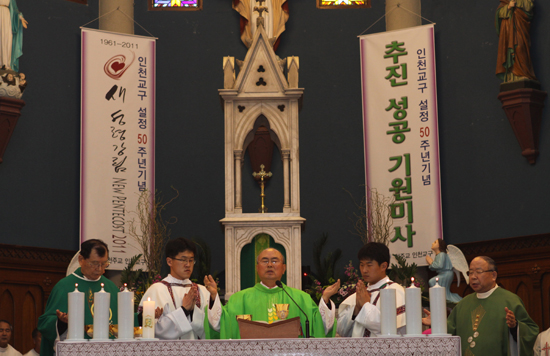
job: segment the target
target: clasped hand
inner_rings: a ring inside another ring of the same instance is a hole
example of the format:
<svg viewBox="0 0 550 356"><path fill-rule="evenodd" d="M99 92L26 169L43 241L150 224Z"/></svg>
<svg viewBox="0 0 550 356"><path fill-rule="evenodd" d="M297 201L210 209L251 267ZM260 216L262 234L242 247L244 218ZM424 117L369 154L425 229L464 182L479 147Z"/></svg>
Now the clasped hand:
<svg viewBox="0 0 550 356"><path fill-rule="evenodd" d="M356 302L354 314L357 315L360 311L365 303L370 302L371 296L370 292L368 291L367 287L362 280L358 280L356 287Z"/></svg>

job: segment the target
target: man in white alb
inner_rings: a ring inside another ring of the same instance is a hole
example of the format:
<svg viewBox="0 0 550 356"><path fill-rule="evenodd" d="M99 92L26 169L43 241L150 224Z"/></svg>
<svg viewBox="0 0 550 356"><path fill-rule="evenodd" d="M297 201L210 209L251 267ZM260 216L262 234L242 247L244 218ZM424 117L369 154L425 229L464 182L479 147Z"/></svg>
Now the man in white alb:
<svg viewBox="0 0 550 356"><path fill-rule="evenodd" d="M344 337L377 337L381 332L380 297L380 290L385 288L396 289L397 323L397 333L404 336L406 323L404 290L402 286L392 281L387 277L386 273L390 260L390 253L388 247L382 243L370 242L363 246L358 253L358 257L360 264L360 270L363 280L368 283L367 287L361 279L357 284L356 292L344 300L339 308L337 323L337 334ZM327 306L322 301L320 307Z"/></svg>
<svg viewBox="0 0 550 356"><path fill-rule="evenodd" d="M156 306L162 308L161 315L155 326L155 337L162 339L206 339L215 338L213 331L219 332L222 309L217 290L217 285L212 276L204 276L204 286L193 283L189 279L193 271L196 253L195 243L184 238L178 238L169 241L166 246L165 251L167 263L170 268L170 274L160 282L151 285L142 298L140 305L141 308L144 301L150 300L155 301Z"/></svg>
<svg viewBox="0 0 550 356"><path fill-rule="evenodd" d="M0 356L21 356L21 353L12 347L9 343L12 335L13 327L8 321L4 320L0 320Z"/></svg>

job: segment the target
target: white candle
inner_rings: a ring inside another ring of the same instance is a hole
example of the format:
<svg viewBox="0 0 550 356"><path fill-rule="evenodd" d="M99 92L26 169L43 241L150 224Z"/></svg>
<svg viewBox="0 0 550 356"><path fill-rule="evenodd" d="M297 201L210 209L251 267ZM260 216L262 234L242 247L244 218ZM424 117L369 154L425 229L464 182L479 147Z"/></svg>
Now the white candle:
<svg viewBox="0 0 550 356"><path fill-rule="evenodd" d="M381 318L381 336L393 336L397 335L396 320L396 289L385 288L380 291L380 304Z"/></svg>
<svg viewBox="0 0 550 356"><path fill-rule="evenodd" d="M410 282L412 282L410 287L406 289L405 293L406 327L406 334L409 335L417 335L417 336L422 334L422 316L421 293L421 289L416 287L414 284L414 277L412 277Z"/></svg>
<svg viewBox="0 0 550 356"><path fill-rule="evenodd" d="M133 339L134 333L134 314L133 310L134 304L134 293L127 289L127 284L124 284L124 290L118 293L118 339Z"/></svg>
<svg viewBox="0 0 550 356"><path fill-rule="evenodd" d="M101 291L94 293L93 322L93 339L109 339L109 327L110 305L110 293L104 291L104 285L102 282L101 287L102 287Z"/></svg>
<svg viewBox="0 0 550 356"><path fill-rule="evenodd" d="M447 335L447 324L446 301L446 297L445 288L438 284L438 279L436 279L436 283L429 291L430 302L431 322L431 335Z"/></svg>
<svg viewBox="0 0 550 356"><path fill-rule="evenodd" d="M143 302L143 311L142 318L143 316L142 325L142 337L145 339L155 339L155 302L150 300L148 297L148 300Z"/></svg>
<svg viewBox="0 0 550 356"><path fill-rule="evenodd" d="M78 291L78 284L75 284L75 291L68 293L68 325L67 340L84 340L84 324L85 326L84 315L85 310L84 307L84 293Z"/></svg>

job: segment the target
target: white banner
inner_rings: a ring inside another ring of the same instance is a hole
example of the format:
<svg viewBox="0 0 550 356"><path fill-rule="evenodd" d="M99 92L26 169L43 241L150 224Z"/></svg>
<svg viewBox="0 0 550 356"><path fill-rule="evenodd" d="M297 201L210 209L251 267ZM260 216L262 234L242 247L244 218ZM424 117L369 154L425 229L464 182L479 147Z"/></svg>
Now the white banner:
<svg viewBox="0 0 550 356"><path fill-rule="evenodd" d="M140 191L147 189L154 193L154 141L155 119L155 50L156 42L154 38L120 34L82 28L81 87L81 183L80 241L98 238L109 244L111 269L118 270L125 268L130 258L142 251L128 232L129 221L137 218L135 213Z"/></svg>
<svg viewBox="0 0 550 356"><path fill-rule="evenodd" d="M437 99L434 42L434 25L427 25L400 30L360 36L365 157L367 196L369 189L375 189L386 197L396 199L390 206L393 220L390 248L391 253L405 256L408 263L427 265L425 257L432 254L431 245L434 240L443 237L442 230L438 132Z"/></svg>

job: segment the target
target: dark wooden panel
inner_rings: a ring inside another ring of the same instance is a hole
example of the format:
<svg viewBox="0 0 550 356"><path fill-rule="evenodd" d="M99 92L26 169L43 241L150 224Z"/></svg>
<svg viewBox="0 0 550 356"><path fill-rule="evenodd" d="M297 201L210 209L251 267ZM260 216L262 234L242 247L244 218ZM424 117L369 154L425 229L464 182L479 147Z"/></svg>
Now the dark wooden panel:
<svg viewBox="0 0 550 356"><path fill-rule="evenodd" d="M14 328L11 344L20 352L25 353L33 347L31 336L32 330L36 327L38 318L43 312L49 295L54 285L65 276L67 267L76 251L59 250L12 245L0 244L0 319L5 319L11 322Z"/></svg>

